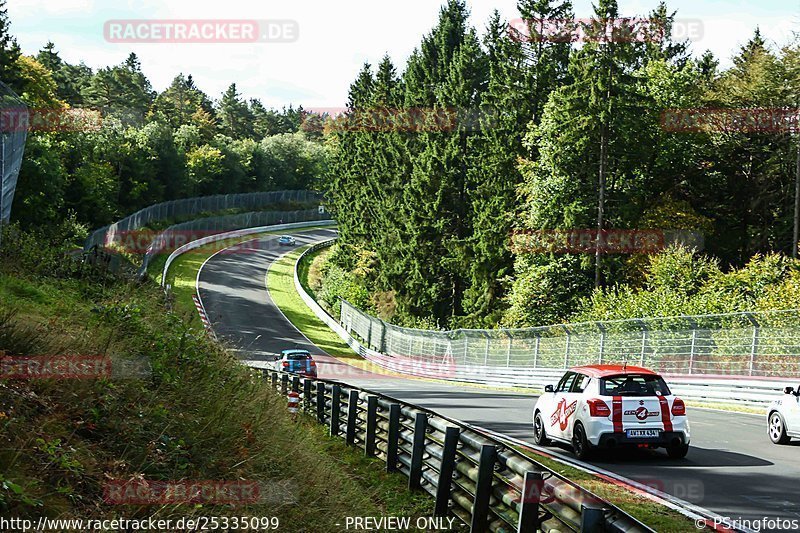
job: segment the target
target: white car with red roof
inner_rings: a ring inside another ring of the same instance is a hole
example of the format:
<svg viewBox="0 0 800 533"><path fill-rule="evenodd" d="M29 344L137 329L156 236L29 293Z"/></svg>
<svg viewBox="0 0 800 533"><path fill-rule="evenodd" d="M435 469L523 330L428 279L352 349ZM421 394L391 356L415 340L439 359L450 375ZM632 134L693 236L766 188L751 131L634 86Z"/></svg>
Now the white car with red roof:
<svg viewBox="0 0 800 533"><path fill-rule="evenodd" d="M535 443L543 446L555 441L571 444L579 459L586 459L594 449L612 449L627 446L650 448L664 447L671 458L683 458L687 455L690 439L690 429L684 401L672 394L663 378L656 373L645 368L623 365L588 365L569 369L555 387L548 385L535 404L533 416Z"/></svg>

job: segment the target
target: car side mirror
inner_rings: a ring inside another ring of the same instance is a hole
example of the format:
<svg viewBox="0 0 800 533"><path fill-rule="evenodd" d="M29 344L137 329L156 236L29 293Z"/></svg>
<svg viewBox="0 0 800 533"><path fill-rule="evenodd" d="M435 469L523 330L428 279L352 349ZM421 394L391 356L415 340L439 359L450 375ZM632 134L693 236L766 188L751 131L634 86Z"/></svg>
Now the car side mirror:
<svg viewBox="0 0 800 533"><path fill-rule="evenodd" d="M787 394L794 394L795 391L794 391L793 387L789 386L788 386L784 388L784 393Z"/></svg>
<svg viewBox="0 0 800 533"><path fill-rule="evenodd" d="M545 390L546 393L552 393L554 392L554 388L553 385L546 385L544 390Z"/></svg>

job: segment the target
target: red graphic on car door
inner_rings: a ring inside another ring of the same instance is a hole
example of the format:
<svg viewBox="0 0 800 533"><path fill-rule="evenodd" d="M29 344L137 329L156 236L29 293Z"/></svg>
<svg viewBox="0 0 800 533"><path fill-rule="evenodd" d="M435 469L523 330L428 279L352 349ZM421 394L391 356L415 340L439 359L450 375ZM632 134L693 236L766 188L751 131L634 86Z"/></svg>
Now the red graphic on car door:
<svg viewBox="0 0 800 533"><path fill-rule="evenodd" d="M568 421L570 417L576 410L577 401L573 401L571 404L567 405L567 400L563 397L559 402L555 410L551 416L551 427L558 423L561 431L565 431L568 426Z"/></svg>

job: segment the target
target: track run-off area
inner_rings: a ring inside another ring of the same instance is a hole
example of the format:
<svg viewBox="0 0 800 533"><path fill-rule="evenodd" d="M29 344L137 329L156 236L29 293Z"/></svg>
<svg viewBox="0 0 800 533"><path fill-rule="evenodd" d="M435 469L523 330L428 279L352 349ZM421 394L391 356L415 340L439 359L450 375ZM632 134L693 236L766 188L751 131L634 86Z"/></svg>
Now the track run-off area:
<svg viewBox="0 0 800 533"><path fill-rule="evenodd" d="M216 253L203 264L197 276L197 289L216 335L230 346L242 360L268 362L283 349L301 347L309 350L319 365L319 377L337 380L385 394L482 428L532 443L532 411L537 395L506 392L472 386L379 374L357 368L330 356L313 344L289 322L270 297L266 281L269 268L278 258L297 247L329 239L337 234L333 228L293 233L297 241L296 247L278 246L277 235L261 237L243 253ZM592 465L655 488L724 517L752 519L800 519L800 442L784 446L773 445L767 436L766 416L691 407L687 408L692 430L691 448L686 459L671 460L663 450L637 450L598 454ZM550 450L556 455L571 456L571 451L554 446Z"/></svg>

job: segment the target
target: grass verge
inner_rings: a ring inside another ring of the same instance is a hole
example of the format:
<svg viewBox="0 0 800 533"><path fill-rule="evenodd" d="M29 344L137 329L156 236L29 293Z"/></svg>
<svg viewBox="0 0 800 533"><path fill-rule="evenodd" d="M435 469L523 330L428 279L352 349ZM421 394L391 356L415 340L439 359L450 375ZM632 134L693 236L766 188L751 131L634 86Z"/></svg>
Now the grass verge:
<svg viewBox="0 0 800 533"><path fill-rule="evenodd" d="M429 516L431 503L426 494L407 493L403 476L384 474L380 463L326 435L324 428L305 416L293 421L286 411L285 399L213 342L192 330L181 312L165 310L163 294L157 286L107 277L93 271L63 271L64 259L51 260L39 256L54 253L45 243L20 246L5 237L0 254L0 353L1 357L73 355L101 355L111 359L112 375L95 379L0 379L0 516L19 518L169 518L211 516L277 516L283 531L340 531L345 516L384 515ZM276 487L289 492L295 503L267 500L251 503L228 504L208 502L149 505L114 505L103 500L106 483L132 480L183 482L251 481L259 483L265 496ZM116 371L137 367L136 374Z"/></svg>

